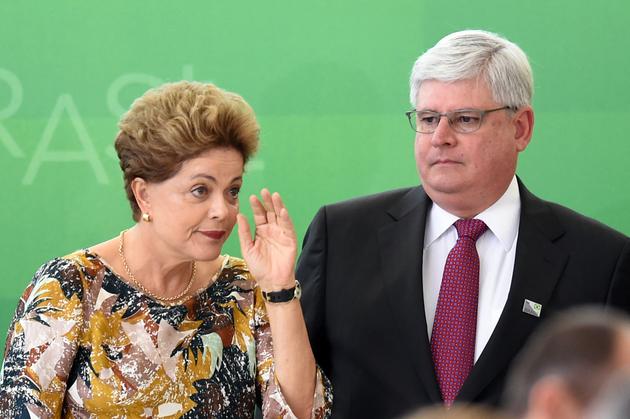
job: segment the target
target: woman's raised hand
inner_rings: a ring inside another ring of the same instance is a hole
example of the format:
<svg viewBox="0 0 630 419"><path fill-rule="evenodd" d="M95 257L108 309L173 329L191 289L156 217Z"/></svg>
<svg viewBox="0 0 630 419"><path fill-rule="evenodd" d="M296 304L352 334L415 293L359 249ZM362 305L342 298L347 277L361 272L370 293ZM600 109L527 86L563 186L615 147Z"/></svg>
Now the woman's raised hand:
<svg viewBox="0 0 630 419"><path fill-rule="evenodd" d="M293 224L286 208L278 192L272 194L266 189L262 189L261 194L262 201L255 195L250 196L250 203L252 208L255 227L255 234L253 240L249 223L246 217L242 214L238 214L238 233L241 247L242 255L255 279L263 291L274 291L292 288L295 282L294 268L297 251L297 239Z"/></svg>

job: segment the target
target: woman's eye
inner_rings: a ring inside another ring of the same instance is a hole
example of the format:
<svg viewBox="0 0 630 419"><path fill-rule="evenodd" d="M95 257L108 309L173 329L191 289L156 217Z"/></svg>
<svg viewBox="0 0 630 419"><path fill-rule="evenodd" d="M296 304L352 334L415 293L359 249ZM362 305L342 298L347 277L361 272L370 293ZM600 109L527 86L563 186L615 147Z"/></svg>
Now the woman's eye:
<svg viewBox="0 0 630 419"><path fill-rule="evenodd" d="M240 188L236 187L232 188L229 191L230 196L235 199L238 198L239 192L240 192Z"/></svg>
<svg viewBox="0 0 630 419"><path fill-rule="evenodd" d="M208 191L207 187L203 186L198 186L194 188L193 188L191 192L195 197L203 197L207 195Z"/></svg>

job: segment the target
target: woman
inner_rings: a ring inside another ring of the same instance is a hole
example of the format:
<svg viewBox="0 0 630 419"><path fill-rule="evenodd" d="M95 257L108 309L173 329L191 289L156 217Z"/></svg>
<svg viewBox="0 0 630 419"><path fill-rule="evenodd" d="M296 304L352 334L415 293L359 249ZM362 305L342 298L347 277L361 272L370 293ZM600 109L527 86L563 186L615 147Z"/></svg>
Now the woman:
<svg viewBox="0 0 630 419"><path fill-rule="evenodd" d="M136 225L109 240L42 265L21 299L8 336L1 379L0 409L4 417L164 417L172 418L251 417L258 397L265 417L327 417L330 413L332 389L315 364L299 304L299 289L293 270L296 253L296 237L292 223L279 195L261 191L262 200L250 197L256 228L254 241L246 218L238 213L244 164L257 148L259 130L252 109L238 96L208 84L181 82L150 91L136 101L122 120L115 144ZM243 260L221 254L221 248L237 220Z"/></svg>

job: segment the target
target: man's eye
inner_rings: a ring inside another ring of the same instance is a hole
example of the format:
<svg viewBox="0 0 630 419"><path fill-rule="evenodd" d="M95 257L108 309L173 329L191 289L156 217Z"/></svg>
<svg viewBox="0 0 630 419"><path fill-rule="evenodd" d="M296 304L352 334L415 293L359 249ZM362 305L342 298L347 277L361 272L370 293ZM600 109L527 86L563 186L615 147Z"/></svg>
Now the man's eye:
<svg viewBox="0 0 630 419"><path fill-rule="evenodd" d="M477 115L463 114L459 115L457 115L456 120L455 118L456 123L463 125L476 125L479 123L480 119Z"/></svg>
<svg viewBox="0 0 630 419"><path fill-rule="evenodd" d="M437 118L434 116L421 116L419 119L422 124L433 124L436 122Z"/></svg>

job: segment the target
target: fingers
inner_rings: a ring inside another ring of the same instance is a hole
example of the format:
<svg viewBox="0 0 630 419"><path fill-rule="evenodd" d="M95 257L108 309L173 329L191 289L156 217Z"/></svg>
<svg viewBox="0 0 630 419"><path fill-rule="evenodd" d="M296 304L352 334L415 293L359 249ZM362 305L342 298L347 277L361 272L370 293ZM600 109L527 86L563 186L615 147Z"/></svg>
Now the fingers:
<svg viewBox="0 0 630 419"><path fill-rule="evenodd" d="M275 210L278 215L280 214L281 209L286 208L279 193L278 192L274 192L272 196L271 194L271 199Z"/></svg>
<svg viewBox="0 0 630 419"><path fill-rule="evenodd" d="M251 247L253 246L253 241L251 235L251 231L249 223L247 219L244 215L239 213L237 216L238 229L238 233L241 250L241 255L246 255Z"/></svg>
<svg viewBox="0 0 630 419"><path fill-rule="evenodd" d="M268 189L265 188L261 190L261 195L265 207L267 212L266 217L267 215L267 222L271 224L272 223L277 223L277 213L273 200L272 196Z"/></svg>
<svg viewBox="0 0 630 419"><path fill-rule="evenodd" d="M259 226L265 224L278 224L285 228L294 229L293 224L289 216L288 211L285 206L280 194L276 192L271 194L269 190L265 188L260 193L262 201L254 195L251 195L249 199L253 211L254 225Z"/></svg>
<svg viewBox="0 0 630 419"><path fill-rule="evenodd" d="M275 192L272 196L273 203L275 208L277 212L277 220L279 225L284 228L289 230L294 231L294 227L291 219L279 193Z"/></svg>
<svg viewBox="0 0 630 419"><path fill-rule="evenodd" d="M253 214L254 223L256 226L266 224L267 222L267 213L265 207L255 195L251 195L249 199Z"/></svg>

